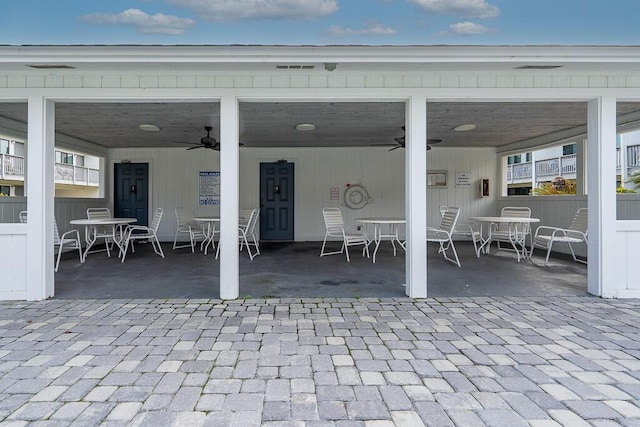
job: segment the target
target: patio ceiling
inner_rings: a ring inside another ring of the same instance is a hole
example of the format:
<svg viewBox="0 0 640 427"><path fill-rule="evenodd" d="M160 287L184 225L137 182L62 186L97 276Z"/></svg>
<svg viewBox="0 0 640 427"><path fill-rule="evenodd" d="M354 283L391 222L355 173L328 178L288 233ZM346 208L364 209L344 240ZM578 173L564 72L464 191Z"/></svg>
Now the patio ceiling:
<svg viewBox="0 0 640 427"><path fill-rule="evenodd" d="M394 145L394 138L403 135L405 107L403 102L241 102L240 107L240 141L247 147L277 147L284 146L317 147ZM218 102L176 102L152 103L93 102L89 103L56 103L56 131L60 133L110 148L123 147L160 147L187 146L183 143L197 143L205 134L204 125L213 126L212 136L219 140L220 110ZM496 147L586 125L587 107L585 102L430 102L427 109L428 125L428 137L444 140L436 147ZM25 123L27 119L27 103L0 103L0 116ZM640 113L640 103L618 103L618 115L622 120ZM295 126L300 123L311 123L317 127L314 131L306 132L296 131ZM477 129L467 132L457 132L452 129L460 124L475 124ZM138 129L140 124L154 124L162 129L158 132L145 132Z"/></svg>

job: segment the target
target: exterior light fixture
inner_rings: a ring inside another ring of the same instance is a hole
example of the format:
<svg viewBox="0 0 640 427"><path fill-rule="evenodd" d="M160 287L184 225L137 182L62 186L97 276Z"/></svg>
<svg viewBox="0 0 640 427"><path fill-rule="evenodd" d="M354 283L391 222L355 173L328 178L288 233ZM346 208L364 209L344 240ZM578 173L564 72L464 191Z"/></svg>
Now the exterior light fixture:
<svg viewBox="0 0 640 427"><path fill-rule="evenodd" d="M147 132L156 132L160 131L160 128L158 126L150 124L143 124L139 125L139 129L140 129Z"/></svg>
<svg viewBox="0 0 640 427"><path fill-rule="evenodd" d="M298 124L295 126L296 130L301 131L311 131L315 130L316 126L314 124L306 123L300 123L302 124Z"/></svg>
<svg viewBox="0 0 640 427"><path fill-rule="evenodd" d="M460 125L453 128L453 130L459 132L463 132L472 130L476 129L476 125L474 124L462 124L464 125Z"/></svg>

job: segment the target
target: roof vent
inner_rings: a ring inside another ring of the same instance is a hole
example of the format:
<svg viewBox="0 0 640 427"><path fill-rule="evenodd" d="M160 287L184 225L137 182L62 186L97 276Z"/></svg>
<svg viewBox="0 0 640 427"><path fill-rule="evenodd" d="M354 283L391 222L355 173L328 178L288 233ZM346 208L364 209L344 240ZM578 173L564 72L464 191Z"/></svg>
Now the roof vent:
<svg viewBox="0 0 640 427"><path fill-rule="evenodd" d="M316 67L313 65L305 65L293 64L291 65L276 65L276 69L291 70L308 70L313 69Z"/></svg>
<svg viewBox="0 0 640 427"><path fill-rule="evenodd" d="M59 64L38 64L34 65L28 65L26 66L32 68L37 69L75 69L75 67Z"/></svg>
<svg viewBox="0 0 640 427"><path fill-rule="evenodd" d="M543 70L554 69L564 67L561 65L524 65L520 66L514 68L516 69L530 69Z"/></svg>

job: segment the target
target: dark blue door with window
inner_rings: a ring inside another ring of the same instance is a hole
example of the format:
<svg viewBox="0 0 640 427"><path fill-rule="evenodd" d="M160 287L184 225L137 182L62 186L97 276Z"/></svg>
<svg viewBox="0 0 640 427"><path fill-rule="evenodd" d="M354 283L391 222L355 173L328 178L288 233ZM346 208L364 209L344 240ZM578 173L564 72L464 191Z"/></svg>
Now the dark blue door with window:
<svg viewBox="0 0 640 427"><path fill-rule="evenodd" d="M294 241L294 163L277 162L275 163L260 163L260 240L283 241Z"/></svg>
<svg viewBox="0 0 640 427"><path fill-rule="evenodd" d="M120 163L115 165L114 202L114 216L118 217L137 218L136 225L148 225L148 163Z"/></svg>

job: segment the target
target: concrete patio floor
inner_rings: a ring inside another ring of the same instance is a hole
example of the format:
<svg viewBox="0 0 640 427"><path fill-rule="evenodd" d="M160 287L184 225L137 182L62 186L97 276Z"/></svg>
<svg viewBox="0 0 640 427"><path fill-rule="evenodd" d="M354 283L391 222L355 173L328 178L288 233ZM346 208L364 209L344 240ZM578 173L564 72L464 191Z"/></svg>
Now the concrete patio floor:
<svg viewBox="0 0 640 427"><path fill-rule="evenodd" d="M240 253L240 297L267 298L314 297L347 298L370 297L405 297L405 255L401 250L395 258L389 242L383 242L375 264L360 255L359 251L353 249L350 263L341 254L319 258L321 242L262 244L261 255L250 261L246 252ZM137 245L136 253L130 253L123 264L116 256L108 258L104 252L88 255L86 262L81 264L73 253L65 253L56 277L55 298L219 298L219 261L211 254L205 256L201 252L191 253L189 249L171 250L171 244L165 243L163 247L166 259L154 254L149 244ZM438 256L436 244L428 247L428 296L436 297L487 296L563 296L586 295L587 271L586 266L574 262L564 255L555 255L547 268L541 252L537 252L531 260L524 260L518 263L513 252L492 250L492 254L476 258L470 242L456 242L462 265L461 269Z"/></svg>
<svg viewBox="0 0 640 427"><path fill-rule="evenodd" d="M537 297L474 297L413 299L403 298L314 298L222 300L194 299L51 300L38 302L0 302L0 421L2 425L67 426L344 426L375 427L400 426L535 426L640 426L640 301L571 296Z"/></svg>

